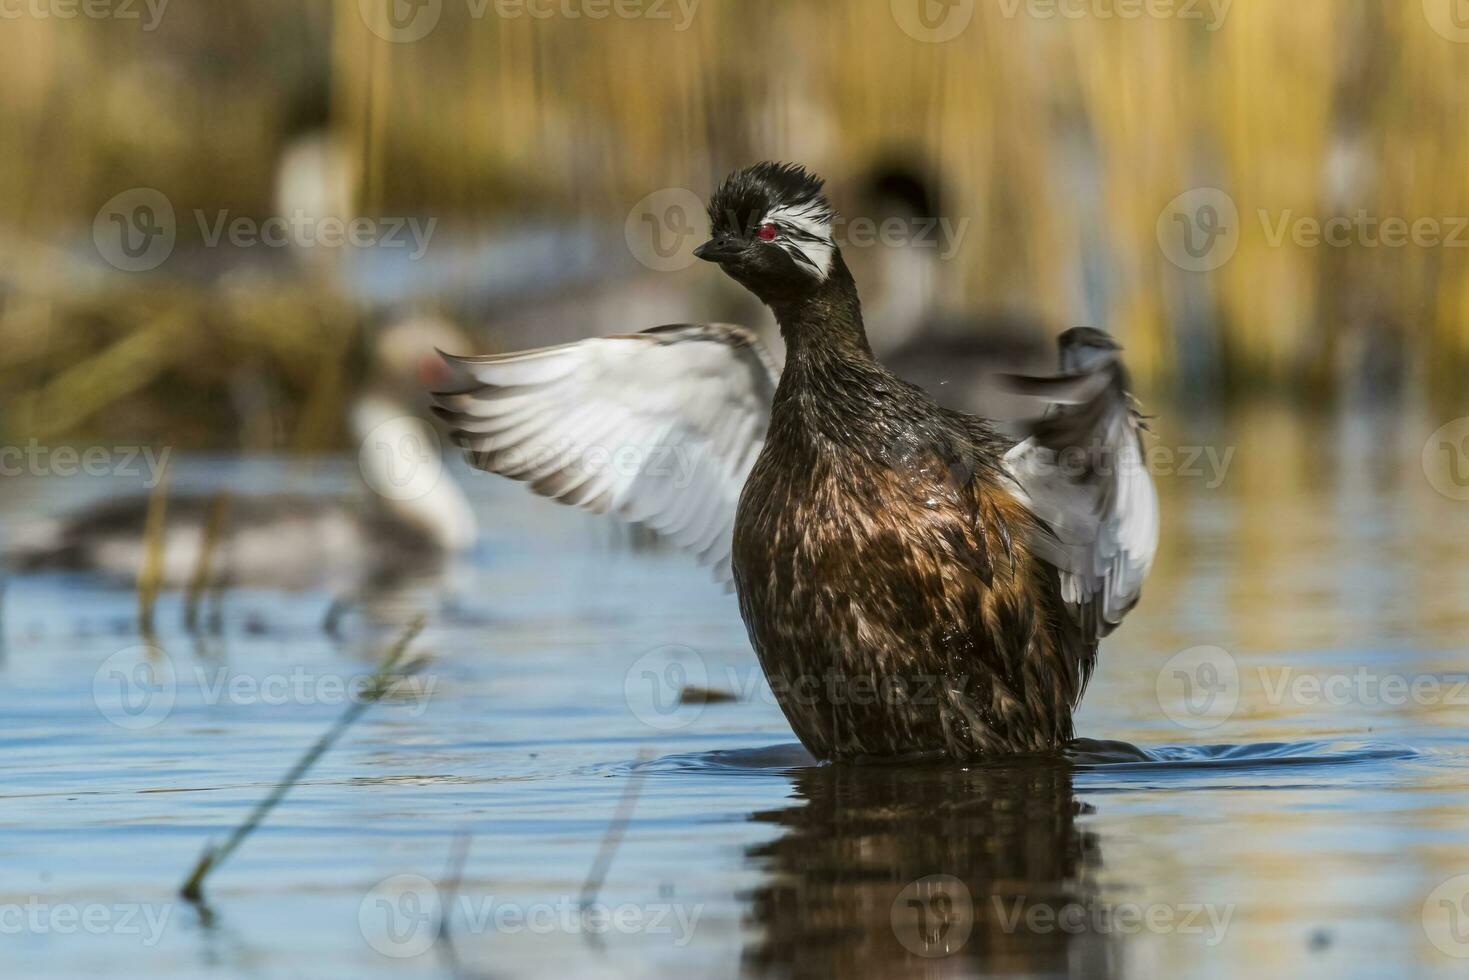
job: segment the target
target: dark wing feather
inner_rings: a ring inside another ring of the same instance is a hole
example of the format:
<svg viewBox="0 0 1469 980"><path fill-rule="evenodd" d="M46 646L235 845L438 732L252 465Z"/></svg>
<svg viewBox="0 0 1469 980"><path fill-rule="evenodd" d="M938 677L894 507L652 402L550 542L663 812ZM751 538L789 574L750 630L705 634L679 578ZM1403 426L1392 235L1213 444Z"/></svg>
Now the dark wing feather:
<svg viewBox="0 0 1469 980"><path fill-rule="evenodd" d="M1005 455L1005 464L1021 490L1019 495L1054 535L1037 543L1039 556L1060 570L1063 597L1089 635L1099 637L1111 632L1138 600L1157 545L1159 522L1157 495L1146 466L1141 435L1146 426L1127 389L1126 373L1114 349L1088 358L1086 368L1051 378L1012 378L1012 388L1049 400L1051 409L1026 425L1026 437ZM1063 350L1063 363L1076 363Z"/></svg>

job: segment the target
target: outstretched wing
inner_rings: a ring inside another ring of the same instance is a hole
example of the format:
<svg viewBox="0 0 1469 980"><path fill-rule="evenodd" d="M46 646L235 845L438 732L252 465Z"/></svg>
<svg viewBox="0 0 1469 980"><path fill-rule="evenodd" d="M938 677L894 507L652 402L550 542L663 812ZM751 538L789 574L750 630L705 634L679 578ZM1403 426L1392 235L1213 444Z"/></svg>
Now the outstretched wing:
<svg viewBox="0 0 1469 980"><path fill-rule="evenodd" d="M1140 438L1146 426L1127 388L1127 376L1113 343L1106 349L1092 336L1082 352L1070 349L1063 335L1061 364L1068 372L1053 378L1011 378L1013 388L1050 402L1050 410L1026 426L1028 436L1006 454L1005 463L1031 510L1052 530L1054 537L1037 543L1038 554L1060 570L1063 595L1089 636L1100 637L1111 632L1138 600L1157 545L1159 526L1158 502Z"/></svg>
<svg viewBox="0 0 1469 980"><path fill-rule="evenodd" d="M729 584L733 525L740 492L764 442L777 375L766 351L752 333L738 326L680 324L518 353L475 357L444 356L456 375L455 391L435 394L436 409L474 466L528 483L534 493L648 526L711 565L719 581Z"/></svg>

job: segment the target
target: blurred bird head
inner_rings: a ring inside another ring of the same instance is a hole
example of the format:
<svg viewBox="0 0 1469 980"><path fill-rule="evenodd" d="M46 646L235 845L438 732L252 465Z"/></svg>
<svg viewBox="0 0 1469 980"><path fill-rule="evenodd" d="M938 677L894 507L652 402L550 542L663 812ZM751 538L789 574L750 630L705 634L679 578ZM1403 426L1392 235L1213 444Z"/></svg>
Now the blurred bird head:
<svg viewBox="0 0 1469 980"><path fill-rule="evenodd" d="M378 328L372 339L371 387L416 409L425 403L425 392L446 387L450 380L449 370L437 350L470 351L476 346L459 326L439 315L416 313L388 321Z"/></svg>
<svg viewBox="0 0 1469 980"><path fill-rule="evenodd" d="M1121 363L1117 353L1123 349L1107 332L1091 327L1076 327L1067 330L1058 337L1059 365L1061 372L1070 374L1091 372L1114 362Z"/></svg>
<svg viewBox="0 0 1469 980"><path fill-rule="evenodd" d="M797 164L762 162L731 174L716 191L708 205L712 238L694 251L696 257L719 264L726 273L767 303L795 298L814 290L826 281L839 254L832 234L836 214L822 194L823 180Z"/></svg>

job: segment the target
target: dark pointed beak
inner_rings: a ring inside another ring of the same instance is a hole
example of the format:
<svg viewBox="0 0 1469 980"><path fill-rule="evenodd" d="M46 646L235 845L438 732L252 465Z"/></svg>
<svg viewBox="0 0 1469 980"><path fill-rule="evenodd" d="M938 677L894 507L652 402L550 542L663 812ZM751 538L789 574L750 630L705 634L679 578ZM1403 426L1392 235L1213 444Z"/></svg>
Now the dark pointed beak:
<svg viewBox="0 0 1469 980"><path fill-rule="evenodd" d="M737 256L744 250L740 241L732 236L717 236L694 249L693 254L698 258L711 262L721 263Z"/></svg>

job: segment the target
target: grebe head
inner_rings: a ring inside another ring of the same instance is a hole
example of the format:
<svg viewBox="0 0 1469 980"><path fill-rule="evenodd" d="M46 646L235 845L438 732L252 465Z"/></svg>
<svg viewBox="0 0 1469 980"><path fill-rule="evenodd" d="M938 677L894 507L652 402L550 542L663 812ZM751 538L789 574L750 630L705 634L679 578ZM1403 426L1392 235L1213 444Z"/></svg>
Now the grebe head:
<svg viewBox="0 0 1469 980"><path fill-rule="evenodd" d="M815 292L829 277L839 253L832 234L836 214L822 193L823 180L797 164L763 162L731 174L716 191L709 204L712 238L693 253L700 258L719 264L726 273L769 305Z"/></svg>

